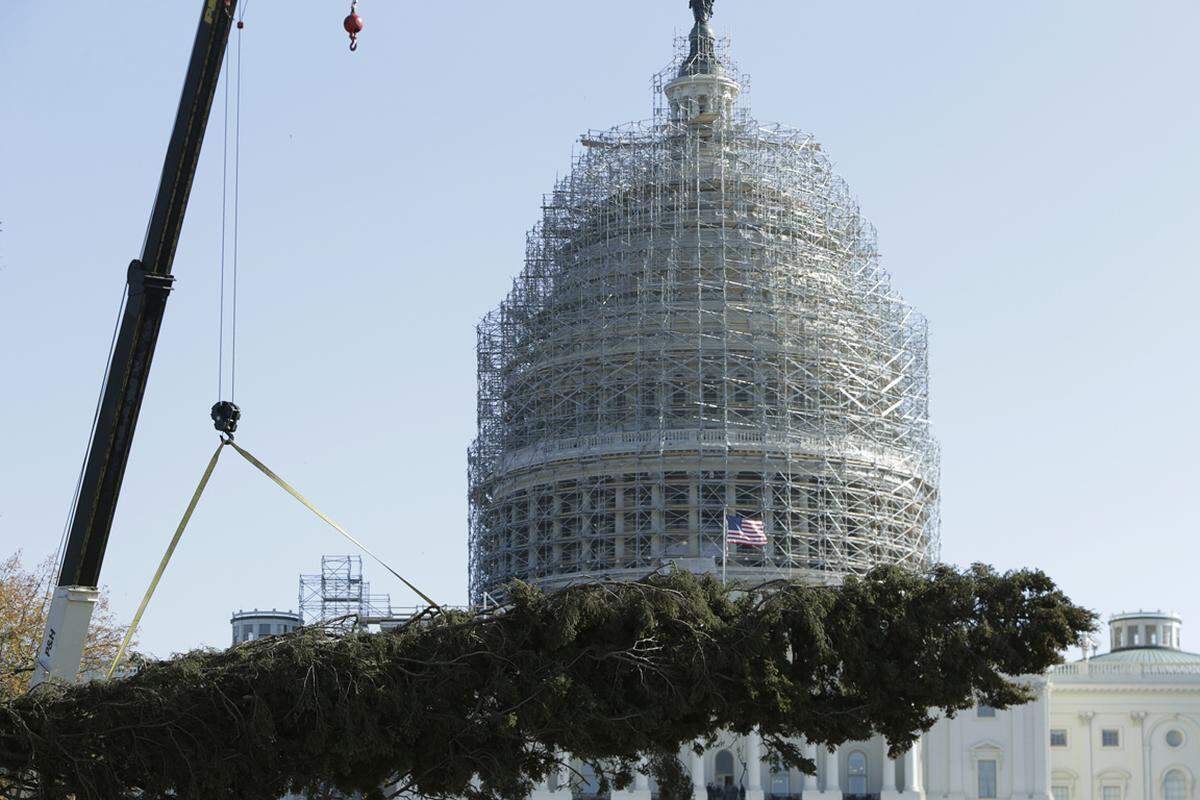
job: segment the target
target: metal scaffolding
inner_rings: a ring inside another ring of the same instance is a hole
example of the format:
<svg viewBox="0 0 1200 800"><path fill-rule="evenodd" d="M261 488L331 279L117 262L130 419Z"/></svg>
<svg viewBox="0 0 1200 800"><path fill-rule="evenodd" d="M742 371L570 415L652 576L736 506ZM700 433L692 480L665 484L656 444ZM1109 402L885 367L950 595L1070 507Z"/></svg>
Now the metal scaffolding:
<svg viewBox="0 0 1200 800"><path fill-rule="evenodd" d="M590 576L639 577L668 563L704 572L722 560L725 510L763 518L769 546L728 548L728 579L749 582L792 576L827 583L886 562L924 567L937 557L939 450L929 427L927 322L895 294L877 255L875 233L811 135L751 119L742 79L718 45L716 63L690 69L684 43L673 66L656 77L653 120L584 135L570 171L544 200L543 219L528 235L526 263L507 298L478 327L478 435L469 452L471 598L503 597L505 584L518 579L555 587Z"/></svg>
<svg viewBox="0 0 1200 800"><path fill-rule="evenodd" d="M303 624L326 623L334 620L345 619L349 622L351 617L366 618L380 618L392 616L390 595L371 594L369 582L363 580L361 556L322 556L320 574L301 575L299 581L299 605Z"/></svg>

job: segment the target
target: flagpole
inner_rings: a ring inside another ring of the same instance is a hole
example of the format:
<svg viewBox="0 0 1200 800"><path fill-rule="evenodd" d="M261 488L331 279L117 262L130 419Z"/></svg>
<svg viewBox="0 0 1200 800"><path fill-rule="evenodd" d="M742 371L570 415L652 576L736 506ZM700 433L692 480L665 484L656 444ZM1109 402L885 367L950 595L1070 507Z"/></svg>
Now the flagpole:
<svg viewBox="0 0 1200 800"><path fill-rule="evenodd" d="M728 506L726 505L723 509L722 525L723 533L722 564L722 581L723 587L727 587L726 574L728 543L728 531L729 521Z"/></svg>

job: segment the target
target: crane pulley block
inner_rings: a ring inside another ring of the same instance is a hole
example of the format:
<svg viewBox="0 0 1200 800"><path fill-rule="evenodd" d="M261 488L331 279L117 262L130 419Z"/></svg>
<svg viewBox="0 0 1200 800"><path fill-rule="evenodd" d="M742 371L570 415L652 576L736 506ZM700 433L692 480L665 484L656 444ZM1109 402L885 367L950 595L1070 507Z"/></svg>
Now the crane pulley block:
<svg viewBox="0 0 1200 800"><path fill-rule="evenodd" d="M219 401L211 408L211 416L215 429L232 439L241 416L239 407L231 401Z"/></svg>

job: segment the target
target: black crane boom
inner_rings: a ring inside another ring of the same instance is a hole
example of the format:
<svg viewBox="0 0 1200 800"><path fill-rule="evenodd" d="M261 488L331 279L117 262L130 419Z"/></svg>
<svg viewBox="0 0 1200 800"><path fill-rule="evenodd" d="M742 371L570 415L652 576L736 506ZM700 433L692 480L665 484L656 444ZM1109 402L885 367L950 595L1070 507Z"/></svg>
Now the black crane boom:
<svg viewBox="0 0 1200 800"><path fill-rule="evenodd" d="M58 586L97 586L168 296L173 285L172 266L238 0L203 0L203 8L140 260L133 260L127 273L128 293L90 446L58 580Z"/></svg>

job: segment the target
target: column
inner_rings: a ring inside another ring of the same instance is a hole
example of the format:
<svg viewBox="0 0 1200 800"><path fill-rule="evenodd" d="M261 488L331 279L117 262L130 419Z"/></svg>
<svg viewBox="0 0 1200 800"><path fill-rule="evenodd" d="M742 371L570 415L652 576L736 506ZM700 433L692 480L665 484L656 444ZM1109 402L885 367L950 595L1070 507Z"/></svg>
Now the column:
<svg viewBox="0 0 1200 800"><path fill-rule="evenodd" d="M1039 800L1052 800L1051 787L1051 774L1049 760L1050 751L1048 738L1050 729L1049 700L1050 684L1043 676L1030 682L1036 693L1036 700L1020 709L1026 714L1026 722L1024 726L1024 735L1028 742L1027 751L1028 776L1027 780L1029 797Z"/></svg>
<svg viewBox="0 0 1200 800"><path fill-rule="evenodd" d="M1145 711L1135 710L1130 715L1139 732L1141 755L1141 766L1143 790L1143 796L1148 798L1153 796L1151 786L1151 766L1150 761L1151 747L1146 735L1146 720L1149 714Z"/></svg>
<svg viewBox="0 0 1200 800"><path fill-rule="evenodd" d="M746 738L746 756L748 775L746 790L746 800L764 800L764 794L761 784L762 771L761 742L760 735L756 728Z"/></svg>
<svg viewBox="0 0 1200 800"><path fill-rule="evenodd" d="M1078 797L1085 798L1091 798L1100 794L1093 788L1095 771L1094 752L1093 723L1095 712L1091 711L1084 711L1079 713L1079 718L1087 727L1087 770L1082 779Z"/></svg>
<svg viewBox="0 0 1200 800"><path fill-rule="evenodd" d="M948 751L947 755L948 769L948 796L953 800L965 797L964 763L966 756L964 750L962 732L963 714L952 718L947 717L945 721L948 727Z"/></svg>
<svg viewBox="0 0 1200 800"><path fill-rule="evenodd" d="M900 795L897 789L896 772L896 761L889 756L888 751L890 746L887 740L882 739L882 776L880 800L899 800Z"/></svg>
<svg viewBox="0 0 1200 800"><path fill-rule="evenodd" d="M707 800L707 791L705 777L705 772L704 757L702 753L697 753L694 748L689 748L691 777L693 793L693 800Z"/></svg>
<svg viewBox="0 0 1200 800"><path fill-rule="evenodd" d="M1026 744L1027 740L1025 723L1028 718L1029 706L1017 706L1002 712L997 712L998 717L1008 716L1010 724L1009 740L1011 744L1010 791L1013 797L1030 797L1029 778ZM1004 764L998 764L998 771L1004 769Z"/></svg>
<svg viewBox="0 0 1200 800"><path fill-rule="evenodd" d="M925 795L923 780L923 764L922 741L919 737L910 749L903 756L906 786L902 796L907 800L922 800Z"/></svg>
<svg viewBox="0 0 1200 800"><path fill-rule="evenodd" d="M824 757L824 788L819 796L821 800L842 800L842 796L840 776L840 748L831 751L826 748L821 748L825 750Z"/></svg>
<svg viewBox="0 0 1200 800"><path fill-rule="evenodd" d="M1034 731L1032 755L1034 770L1033 796L1039 800L1052 800L1051 781L1050 752L1048 737L1050 729L1050 698L1051 684L1043 678L1035 705L1034 718Z"/></svg>
<svg viewBox="0 0 1200 800"><path fill-rule="evenodd" d="M816 770L816 764L818 756L818 749L816 745L812 743L806 743L804 752L804 756L814 762L814 770L812 774L805 773L803 779L803 794L805 798L810 798L818 793L818 784Z"/></svg>

